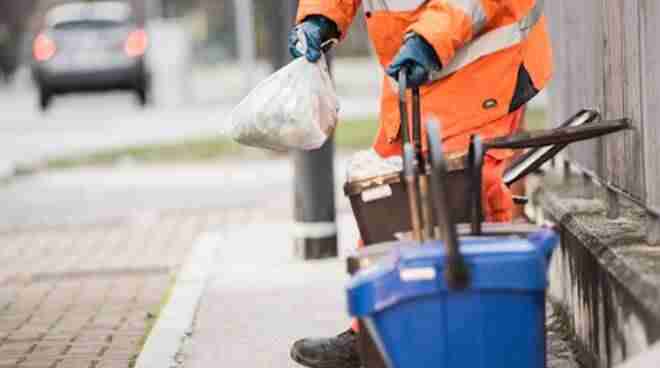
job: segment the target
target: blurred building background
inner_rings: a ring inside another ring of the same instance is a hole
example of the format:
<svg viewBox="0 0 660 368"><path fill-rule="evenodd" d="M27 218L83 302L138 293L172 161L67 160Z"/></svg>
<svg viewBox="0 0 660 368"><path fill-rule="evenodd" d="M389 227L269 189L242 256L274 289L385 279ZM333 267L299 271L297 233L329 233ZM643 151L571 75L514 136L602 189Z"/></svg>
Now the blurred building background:
<svg viewBox="0 0 660 368"><path fill-rule="evenodd" d="M0 73L4 82L8 83L10 79L14 74L21 61L22 46L24 41L25 32L28 27L29 19L34 10L36 4L36 0L23 0L19 1L11 0L1 0L0 5Z"/></svg>

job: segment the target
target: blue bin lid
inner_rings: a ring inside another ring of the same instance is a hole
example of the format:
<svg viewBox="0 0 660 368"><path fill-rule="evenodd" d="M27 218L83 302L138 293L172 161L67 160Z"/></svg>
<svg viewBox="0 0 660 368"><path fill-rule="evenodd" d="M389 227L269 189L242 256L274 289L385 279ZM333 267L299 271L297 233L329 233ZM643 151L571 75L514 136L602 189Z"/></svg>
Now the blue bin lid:
<svg viewBox="0 0 660 368"><path fill-rule="evenodd" d="M379 264L362 271L352 278L347 287L349 310L350 316L359 317L366 316L413 298L448 292L449 290L444 280L445 249L441 241L435 241L415 247L395 247L389 257L384 258ZM505 290L516 292L545 290L547 286L547 258L558 241L558 237L553 231L545 230L531 235L528 239L512 237L466 237L460 239L460 250L470 271L470 287L460 292Z"/></svg>

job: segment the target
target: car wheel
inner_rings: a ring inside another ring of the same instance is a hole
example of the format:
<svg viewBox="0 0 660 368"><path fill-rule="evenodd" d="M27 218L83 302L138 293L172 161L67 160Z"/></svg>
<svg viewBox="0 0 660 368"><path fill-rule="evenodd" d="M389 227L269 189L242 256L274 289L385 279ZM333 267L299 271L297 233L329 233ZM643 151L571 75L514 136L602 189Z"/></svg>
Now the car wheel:
<svg viewBox="0 0 660 368"><path fill-rule="evenodd" d="M46 90L42 88L39 92L39 107L41 111L46 111L49 107L51 105L53 96L52 93L51 93Z"/></svg>
<svg viewBox="0 0 660 368"><path fill-rule="evenodd" d="M136 88L136 93L140 106L144 107L148 105L150 101L149 91L145 88L138 88L137 90Z"/></svg>

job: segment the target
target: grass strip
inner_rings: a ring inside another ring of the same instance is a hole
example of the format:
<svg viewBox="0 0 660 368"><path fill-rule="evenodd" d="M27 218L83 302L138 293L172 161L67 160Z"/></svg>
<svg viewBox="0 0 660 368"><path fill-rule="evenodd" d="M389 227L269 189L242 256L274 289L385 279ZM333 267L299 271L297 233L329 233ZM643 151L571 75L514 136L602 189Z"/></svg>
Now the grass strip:
<svg viewBox="0 0 660 368"><path fill-rule="evenodd" d="M59 158L48 161L46 167L52 169L63 169L87 166L104 166L120 164L124 162L147 163L155 163L200 162L217 160L224 157L235 156L247 152L247 150L226 137L217 136L213 137L187 140L181 142L125 147L75 157ZM371 146L378 131L378 123L376 119L361 119L340 122L335 136L337 150L352 151L366 149ZM543 129L546 125L546 115L544 110L528 110L527 115L527 126L529 130Z"/></svg>

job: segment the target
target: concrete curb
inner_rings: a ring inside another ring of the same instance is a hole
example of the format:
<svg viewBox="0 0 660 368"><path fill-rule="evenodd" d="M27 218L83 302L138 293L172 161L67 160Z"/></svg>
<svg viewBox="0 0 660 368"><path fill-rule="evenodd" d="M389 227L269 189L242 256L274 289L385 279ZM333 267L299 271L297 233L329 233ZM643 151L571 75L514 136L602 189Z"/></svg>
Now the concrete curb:
<svg viewBox="0 0 660 368"><path fill-rule="evenodd" d="M16 175L16 166L13 162L7 161L0 161L0 182L9 180L12 178Z"/></svg>
<svg viewBox="0 0 660 368"><path fill-rule="evenodd" d="M177 365L176 358L184 339L190 333L198 305L208 278L212 273L214 255L221 242L221 235L217 233L205 233L197 240L187 261L179 273L170 298L158 317L157 321L150 333L134 368L170 367Z"/></svg>
<svg viewBox="0 0 660 368"><path fill-rule="evenodd" d="M41 170L46 168L45 160L36 160L32 162L0 161L0 183L4 182L8 182L17 177L25 175L30 175L38 172Z"/></svg>

